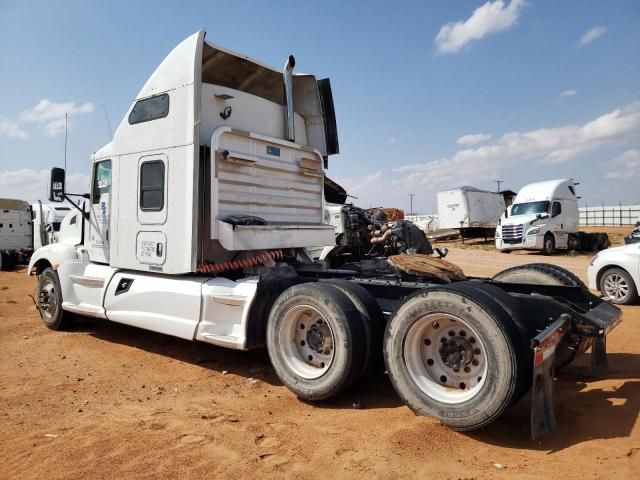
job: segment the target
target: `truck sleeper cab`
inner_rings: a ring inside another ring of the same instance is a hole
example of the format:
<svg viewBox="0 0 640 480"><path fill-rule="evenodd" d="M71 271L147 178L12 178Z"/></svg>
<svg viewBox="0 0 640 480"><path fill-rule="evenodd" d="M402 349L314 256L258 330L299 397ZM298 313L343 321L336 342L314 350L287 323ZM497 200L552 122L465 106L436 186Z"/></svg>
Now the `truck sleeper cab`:
<svg viewBox="0 0 640 480"><path fill-rule="evenodd" d="M296 395L309 400L323 400L339 393L385 361L394 388L416 413L433 415L454 428L465 430L486 426L529 389L550 391L556 350L569 357L593 344L600 354L594 367L601 368L605 336L620 320L620 311L591 295L570 275L545 266L536 278L562 280L552 286L521 285L513 275L478 282L460 281L447 285L428 276L403 274L382 268L365 277L354 270L333 270L313 260L306 248L334 243L334 227L323 223L325 172L329 156L339 152L330 81L293 73L295 60L289 56L282 71L204 41L204 30L186 39L169 54L146 82L109 143L93 155L90 193L82 206L81 240L76 243L62 240L36 250L27 272L39 275L37 303L44 324L51 329L65 328L74 312L184 338L245 350L265 344L277 375ZM533 395L533 436L539 436L554 427L551 396ZM63 169L52 169L50 200L66 199Z"/></svg>

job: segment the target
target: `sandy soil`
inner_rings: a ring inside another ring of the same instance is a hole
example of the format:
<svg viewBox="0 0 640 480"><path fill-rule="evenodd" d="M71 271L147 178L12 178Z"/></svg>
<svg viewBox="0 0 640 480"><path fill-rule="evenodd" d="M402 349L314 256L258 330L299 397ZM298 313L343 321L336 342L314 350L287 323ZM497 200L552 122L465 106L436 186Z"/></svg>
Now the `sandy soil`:
<svg viewBox="0 0 640 480"><path fill-rule="evenodd" d="M484 430L466 434L453 432L429 418L414 416L398 399L384 374L359 384L332 401L313 406L300 401L277 381L264 351L238 352L186 341L102 321L84 319L68 332L51 332L41 325L30 298L36 282L22 272L0 272L0 478L74 478L298 478L303 479L352 478L500 478L537 479L632 478L640 468L640 306L625 307L623 323L609 336L609 371L602 380L588 378L589 355L559 374L555 387L558 429L537 443L529 439L527 396L498 421ZM450 257L472 275L490 275L511 264L549 259L535 255L453 250ZM588 257L551 257L584 277Z"/></svg>

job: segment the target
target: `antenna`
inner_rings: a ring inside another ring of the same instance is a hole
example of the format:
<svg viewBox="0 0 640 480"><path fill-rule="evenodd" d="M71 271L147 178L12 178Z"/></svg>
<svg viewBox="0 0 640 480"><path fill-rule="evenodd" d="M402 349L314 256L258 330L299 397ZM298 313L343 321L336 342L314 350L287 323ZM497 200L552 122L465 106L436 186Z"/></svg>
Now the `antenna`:
<svg viewBox="0 0 640 480"><path fill-rule="evenodd" d="M68 113L65 113L65 135L64 156L64 167L66 172L67 166L67 140L68 134L67 136L68 128Z"/></svg>
<svg viewBox="0 0 640 480"><path fill-rule="evenodd" d="M112 132L109 118L107 110L105 104L102 104L105 115L107 122L109 130L109 141L113 140L112 139Z"/></svg>

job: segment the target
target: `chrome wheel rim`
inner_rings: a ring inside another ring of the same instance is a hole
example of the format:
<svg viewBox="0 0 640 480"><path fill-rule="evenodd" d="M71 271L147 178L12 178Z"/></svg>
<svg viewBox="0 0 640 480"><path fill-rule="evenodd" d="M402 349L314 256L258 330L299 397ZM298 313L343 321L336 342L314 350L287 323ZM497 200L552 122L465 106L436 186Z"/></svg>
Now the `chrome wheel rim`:
<svg viewBox="0 0 640 480"><path fill-rule="evenodd" d="M478 333L473 327L459 317L444 313L432 313L418 319L407 332L404 341L403 356L409 375L418 388L426 395L439 402L449 404L458 404L469 400L476 396L485 384L488 370L485 345Z"/></svg>
<svg viewBox="0 0 640 480"><path fill-rule="evenodd" d="M55 284L50 279L46 279L41 287L39 297L39 310L44 321L50 323L56 316L58 309L58 303Z"/></svg>
<svg viewBox="0 0 640 480"><path fill-rule="evenodd" d="M331 328L325 317L314 307L307 305L298 305L287 311L282 320L279 333L279 345L282 356L291 370L297 375L306 379L317 379L328 371L334 359L335 353L335 337Z"/></svg>
<svg viewBox="0 0 640 480"><path fill-rule="evenodd" d="M630 290L630 287L626 279L622 275L615 273L606 276L604 280L603 285L606 296L615 300L620 301L627 297Z"/></svg>

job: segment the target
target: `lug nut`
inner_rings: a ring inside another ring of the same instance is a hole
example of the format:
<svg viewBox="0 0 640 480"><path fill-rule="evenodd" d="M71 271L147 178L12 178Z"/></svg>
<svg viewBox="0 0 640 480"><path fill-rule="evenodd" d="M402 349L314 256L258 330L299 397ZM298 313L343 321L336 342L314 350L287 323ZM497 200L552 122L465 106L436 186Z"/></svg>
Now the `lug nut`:
<svg viewBox="0 0 640 480"><path fill-rule="evenodd" d="M305 343L307 343L303 340L300 342L301 346L305 346Z"/></svg>
<svg viewBox="0 0 640 480"><path fill-rule="evenodd" d="M472 365L474 366L478 366L479 362L477 359L473 359L475 360L472 360Z"/></svg>
<svg viewBox="0 0 640 480"><path fill-rule="evenodd" d="M427 338L427 339L424 340L425 345L431 345L431 340Z"/></svg>
<svg viewBox="0 0 640 480"><path fill-rule="evenodd" d="M466 336L466 332L464 330L460 330L459 334L461 337L465 337Z"/></svg>
<svg viewBox="0 0 640 480"><path fill-rule="evenodd" d="M470 343L474 344L476 341L477 340L473 337L472 337L469 339Z"/></svg>
<svg viewBox="0 0 640 480"><path fill-rule="evenodd" d="M447 381L447 377L444 375L443 374L440 378L440 380L442 383L446 383Z"/></svg>
<svg viewBox="0 0 640 480"><path fill-rule="evenodd" d="M427 365L432 366L434 364L434 360L432 359L428 359L427 361Z"/></svg>
<svg viewBox="0 0 640 480"><path fill-rule="evenodd" d="M474 349L474 354L479 355L481 354L481 352L479 348L475 348L477 349Z"/></svg>
<svg viewBox="0 0 640 480"><path fill-rule="evenodd" d="M470 367L466 366L464 369L465 373L469 373L470 371Z"/></svg>
<svg viewBox="0 0 640 480"><path fill-rule="evenodd" d="M464 384L463 382L459 384L460 389L464 390L466 387L465 382Z"/></svg>
<svg viewBox="0 0 640 480"><path fill-rule="evenodd" d="M455 332L452 330L451 329L448 333L450 337L451 337L455 336Z"/></svg>
<svg viewBox="0 0 640 480"><path fill-rule="evenodd" d="M439 328L439 323L437 322L433 322L432 325L432 327L436 329Z"/></svg>

